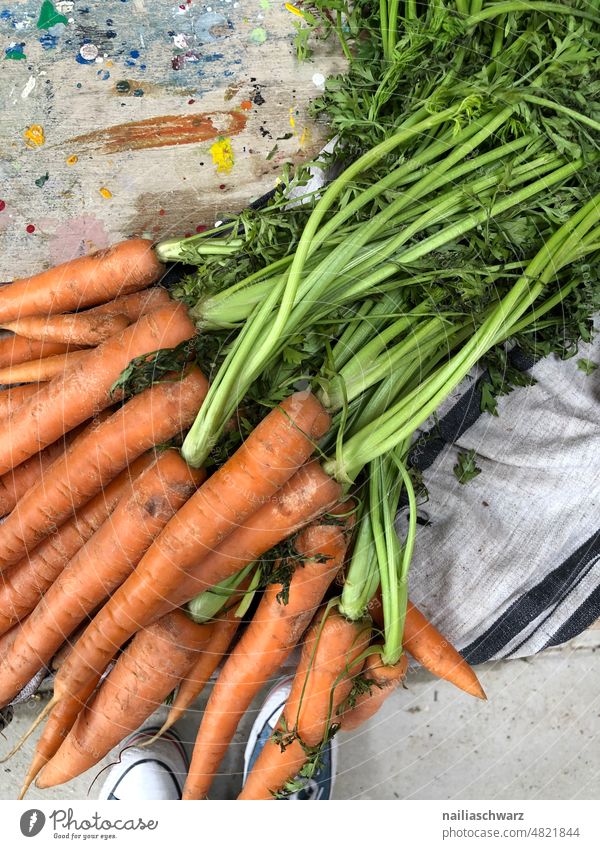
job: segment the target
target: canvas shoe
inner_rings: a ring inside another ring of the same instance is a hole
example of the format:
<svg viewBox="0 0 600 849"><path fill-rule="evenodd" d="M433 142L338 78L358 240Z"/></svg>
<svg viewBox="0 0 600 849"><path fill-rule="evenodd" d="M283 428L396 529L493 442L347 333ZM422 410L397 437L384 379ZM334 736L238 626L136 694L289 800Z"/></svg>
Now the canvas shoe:
<svg viewBox="0 0 600 849"><path fill-rule="evenodd" d="M244 757L244 768L243 779L244 783L260 752L272 733L282 713L291 689L292 675L277 682L267 695L265 700L251 729ZM334 784L337 766L337 741L334 736L323 749L322 756L322 766L306 784L302 790L293 793L284 798L292 800L328 800L332 798Z"/></svg>
<svg viewBox="0 0 600 849"><path fill-rule="evenodd" d="M110 770L98 797L103 800L141 801L150 800L180 800L189 766L187 755L180 738L174 730L169 729L149 747L140 748L140 743L153 737L159 730L158 726L141 728L124 740L118 751L119 760Z"/></svg>

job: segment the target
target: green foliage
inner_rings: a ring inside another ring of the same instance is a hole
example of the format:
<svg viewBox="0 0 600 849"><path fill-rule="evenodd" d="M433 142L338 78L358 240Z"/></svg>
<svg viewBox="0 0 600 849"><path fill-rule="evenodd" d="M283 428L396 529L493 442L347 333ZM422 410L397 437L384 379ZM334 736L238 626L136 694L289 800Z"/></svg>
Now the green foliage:
<svg viewBox="0 0 600 849"><path fill-rule="evenodd" d="M481 469L477 465L476 461L477 455L475 450L473 449L466 452L458 452L458 462L453 468L454 473L459 483L464 485L476 477L481 473Z"/></svg>

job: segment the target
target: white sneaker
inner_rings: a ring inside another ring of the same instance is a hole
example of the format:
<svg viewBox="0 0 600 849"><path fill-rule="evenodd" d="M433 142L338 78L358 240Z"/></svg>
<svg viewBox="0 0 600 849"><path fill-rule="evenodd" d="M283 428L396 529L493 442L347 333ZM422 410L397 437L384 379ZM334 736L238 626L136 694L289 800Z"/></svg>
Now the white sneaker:
<svg viewBox="0 0 600 849"><path fill-rule="evenodd" d="M159 730L158 726L143 728L126 738L118 751L119 760L110 770L98 797L103 800L132 801L159 800L181 800L182 790L189 767L188 758L182 743L176 732L170 729L149 747L139 748L140 743L153 737Z"/></svg>

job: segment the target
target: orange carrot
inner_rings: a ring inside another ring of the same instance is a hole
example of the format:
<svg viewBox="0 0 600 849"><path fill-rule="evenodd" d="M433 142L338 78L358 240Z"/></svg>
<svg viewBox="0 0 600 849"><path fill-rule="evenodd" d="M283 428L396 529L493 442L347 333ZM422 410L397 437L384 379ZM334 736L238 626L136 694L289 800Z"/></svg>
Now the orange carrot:
<svg viewBox="0 0 600 849"><path fill-rule="evenodd" d="M353 704L346 709L341 718L341 730L346 731L353 731L373 716L380 708L388 697L403 683L408 667L408 661L406 655L402 655L397 663L391 666L384 665L381 660L381 654L376 653L367 657L361 675L368 688L357 696Z"/></svg>
<svg viewBox="0 0 600 849"><path fill-rule="evenodd" d="M152 248L152 243L145 239L130 239L90 255L72 260L34 276L15 280L0 290L0 321L5 322L31 315L43 315L64 313L87 306L106 302L116 297L148 287L162 275L164 267L158 260Z"/></svg>
<svg viewBox="0 0 600 849"><path fill-rule="evenodd" d="M477 698L486 699L485 693L473 669L447 639L438 631L412 602L408 601L403 639L403 646L418 662L436 676L448 681L469 694ZM369 606L369 611L378 625L383 627L383 616L380 598L376 596Z"/></svg>
<svg viewBox="0 0 600 849"><path fill-rule="evenodd" d="M301 559L296 566L289 584L286 603L281 600L282 584L274 583L267 587L252 620L224 665L210 695L196 739L186 787L192 798L202 798L207 795L217 770L234 735L240 720L259 691L287 659L313 617L327 589L342 566L348 542L343 527L327 524L327 518L303 530L294 545Z"/></svg>
<svg viewBox="0 0 600 849"><path fill-rule="evenodd" d="M56 527L61 525L75 510L98 492L135 458L156 444L166 441L191 424L207 392L208 384L201 371L194 366L182 380L159 382L133 398L97 427L80 435L63 455L48 469L38 484L29 489L0 527L0 570L18 561Z"/></svg>
<svg viewBox="0 0 600 849"><path fill-rule="evenodd" d="M39 391L40 387L34 384L27 384L20 386L14 386L8 389L0 390L0 422L9 417L23 402L34 395Z"/></svg>
<svg viewBox="0 0 600 849"><path fill-rule="evenodd" d="M231 458L213 474L176 514L143 557L135 571L115 593L95 618L55 680L55 692L72 689L81 690L95 667L102 667L137 629L153 621L165 600L170 601L182 579L235 528L240 526L289 479L312 451L314 441L322 436L329 424L329 418L318 400L310 393L296 393L268 414Z"/></svg>
<svg viewBox="0 0 600 849"><path fill-rule="evenodd" d="M25 685L41 667L47 664L62 643L76 628L131 572L156 535L192 493L205 476L203 470L191 470L175 449L165 452L133 482L131 490L117 505L109 518L71 560L28 618L4 659L0 685L0 706L8 703Z"/></svg>
<svg viewBox="0 0 600 849"><path fill-rule="evenodd" d="M68 446L82 430L83 425L67 434L27 461L4 475L0 479L0 516L4 516L10 512L28 489L41 479L46 469L59 457L64 453Z"/></svg>
<svg viewBox="0 0 600 849"><path fill-rule="evenodd" d="M24 362L65 353L70 350L76 350L73 346L51 342L41 342L10 334L0 339L0 368L4 368Z"/></svg>
<svg viewBox="0 0 600 849"><path fill-rule="evenodd" d="M194 624L182 611L174 611L154 625L140 631L121 655L89 705L83 709L71 731L55 755L43 769L36 782L38 787L45 788L66 782L93 766L131 732L137 728L151 715L187 672L196 658L197 652L205 646L210 633L210 626Z"/></svg>
<svg viewBox="0 0 600 849"><path fill-rule="evenodd" d="M100 493L81 507L71 519L45 540L30 554L5 572L0 581L0 634L6 632L10 627L30 613L69 561L107 518L121 497L130 490L133 480L153 461L154 453L149 452L136 460Z"/></svg>
<svg viewBox="0 0 600 849"><path fill-rule="evenodd" d="M183 305L173 305L158 310L143 317L136 323L92 350L78 365L52 380L35 395L19 406L4 424L5 435L0 444L0 474L7 472L58 439L63 434L69 431L112 403L111 388L123 370L133 358L163 348L173 347L194 336L195 331Z"/></svg>
<svg viewBox="0 0 600 849"><path fill-rule="evenodd" d="M86 690L78 695L67 696L56 704L49 703L35 723L35 726L47 716L46 724L36 746L32 760L19 795L19 800L24 797L31 784L40 771L58 750L75 723L80 713L95 691L99 680L96 678L91 681ZM33 725L30 731L34 730Z"/></svg>
<svg viewBox="0 0 600 849"><path fill-rule="evenodd" d="M323 617L318 615L307 637L289 697L284 708L282 717L273 736L266 742L249 774L239 799L273 799L273 794L282 790L287 782L295 776L308 757L303 747L317 747L322 744L330 727L336 724L337 711L349 695L353 684L353 676L359 673L363 663L360 657L367 647L370 636L370 626L364 623L349 621L336 612L331 612L322 623ZM278 740L282 734L284 743L292 743L282 752ZM195 794L189 794L186 783L184 799L196 798Z"/></svg>
<svg viewBox="0 0 600 849"><path fill-rule="evenodd" d="M182 576L175 590L165 600L160 608L162 613L175 606L180 606L195 596L234 574L319 516L338 502L341 494L341 486L325 474L316 459L301 467L268 503L258 510L236 529L213 551L208 554Z"/></svg>
<svg viewBox="0 0 600 849"><path fill-rule="evenodd" d="M75 351L30 361L0 369L0 385L10 385L24 383L40 383L47 382L58 376L62 375L68 370L77 364L83 362L88 356L89 350Z"/></svg>
<svg viewBox="0 0 600 849"><path fill-rule="evenodd" d="M99 305L79 314L83 316L102 315L124 315L132 322L136 321L142 316L161 307L171 304L172 302L167 290L158 286L138 292L118 297L104 304Z"/></svg>
<svg viewBox="0 0 600 849"><path fill-rule="evenodd" d="M239 627L241 621L236 615L238 605L233 597L228 603L228 609L221 614L218 620L211 622L212 632L208 642L186 675L180 683L166 720L154 739L160 736L181 718L193 702L202 692L225 655Z"/></svg>
<svg viewBox="0 0 600 849"><path fill-rule="evenodd" d="M123 330L131 323L128 317L121 314L89 315L82 313L51 316L31 316L17 319L4 325L4 328L24 337L37 340L89 347L96 346L110 337Z"/></svg>

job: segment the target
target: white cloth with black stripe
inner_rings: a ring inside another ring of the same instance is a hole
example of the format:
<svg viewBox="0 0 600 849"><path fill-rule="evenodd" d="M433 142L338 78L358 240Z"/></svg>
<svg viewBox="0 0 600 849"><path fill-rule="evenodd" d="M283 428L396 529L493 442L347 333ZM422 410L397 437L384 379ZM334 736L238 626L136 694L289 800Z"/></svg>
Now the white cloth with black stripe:
<svg viewBox="0 0 600 849"><path fill-rule="evenodd" d="M582 357L600 365L600 339L580 346L577 356L563 362L551 355L533 365L515 357L517 366L530 369L538 383L518 389L498 400L498 418L479 411L479 383L475 379L465 382L444 407L435 426L413 452L417 467L421 467L430 498L419 510L428 522L420 527L410 579L410 596L473 664L497 658L528 656L576 636L600 617L600 367L588 375L577 366ZM475 449L481 474L461 486L453 472L459 452Z"/></svg>

